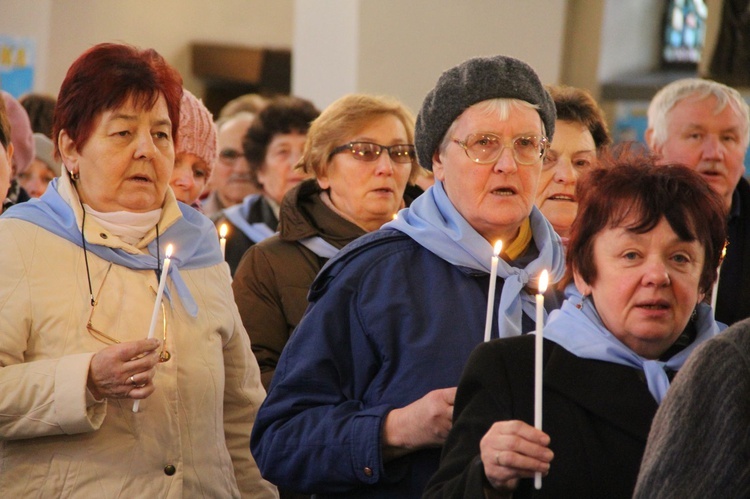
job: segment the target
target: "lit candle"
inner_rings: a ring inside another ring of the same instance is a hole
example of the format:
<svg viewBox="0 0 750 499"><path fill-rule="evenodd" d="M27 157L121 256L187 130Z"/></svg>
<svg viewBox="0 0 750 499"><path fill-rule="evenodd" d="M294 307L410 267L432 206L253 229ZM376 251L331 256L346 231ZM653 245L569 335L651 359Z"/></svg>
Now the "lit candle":
<svg viewBox="0 0 750 499"><path fill-rule="evenodd" d="M498 240L494 245L493 254L491 261L491 267L488 296L486 318L484 337L484 341L486 342L490 340L492 326L494 307L494 301L499 255L502 249L502 241Z"/></svg>
<svg viewBox="0 0 750 499"><path fill-rule="evenodd" d="M161 304L166 283L171 260L170 259L173 249L173 245L169 244L166 249L163 269L160 276L159 283L149 329L147 339L150 339L154 337L155 330ZM133 412L138 412L140 400L136 400L132 409Z"/></svg>
<svg viewBox="0 0 750 499"><path fill-rule="evenodd" d="M548 274L547 270L543 270L539 279L539 288L536 297L535 365L534 392L534 424L537 429L542 429L542 367L544 306L544 298L543 293L546 291L548 283ZM536 472L534 478L534 485L537 490L541 489L541 472Z"/></svg>
<svg viewBox="0 0 750 499"><path fill-rule="evenodd" d="M715 319L715 314L717 303L718 292L722 263L724 258L726 254L726 243L722 251L719 265L717 269L717 277L712 290L711 303L712 312Z"/></svg>
<svg viewBox="0 0 750 499"><path fill-rule="evenodd" d="M226 224L222 224L219 231L220 239L220 244L222 256L223 260L225 258L226 244L226 237L228 230L228 228Z"/></svg>

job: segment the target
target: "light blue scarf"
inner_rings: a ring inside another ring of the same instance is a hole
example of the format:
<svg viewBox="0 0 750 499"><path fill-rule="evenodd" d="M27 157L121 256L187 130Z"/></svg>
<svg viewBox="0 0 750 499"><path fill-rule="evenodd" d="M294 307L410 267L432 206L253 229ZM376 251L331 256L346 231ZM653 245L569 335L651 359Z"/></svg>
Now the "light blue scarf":
<svg viewBox="0 0 750 499"><path fill-rule="evenodd" d="M646 359L638 355L620 341L605 328L591 299L584 300L574 284L570 284L565 291L567 298L564 302L561 309L551 312L543 333L544 338L549 339L579 357L610 362L643 370L645 374L649 391L658 403L662 401L669 387L669 381L665 368L678 371L690 354L697 346L719 333L726 325L714 321L711 307L703 303L698 305L696 327L698 332L694 342L665 362Z"/></svg>
<svg viewBox="0 0 750 499"><path fill-rule="evenodd" d="M384 225L383 228L393 228L405 233L426 249L452 264L490 273L493 246L469 224L456 209L448 197L440 181L436 181L434 185L412 203L410 207L400 211L397 219ZM530 217L533 242L538 248L539 256L522 269L514 267L500 258L498 265L498 276L504 280L497 314L500 337L516 336L522 334L521 325L522 311L534 319L536 306L534 297L522 290L529 282L535 285L543 269L549 270L551 283L557 282L563 275L565 267L562 242L550 224L537 208L533 206Z"/></svg>
<svg viewBox="0 0 750 499"><path fill-rule="evenodd" d="M252 194L245 197L241 203L225 209L224 212L225 217L236 227L242 231L253 243L258 243L274 234L274 231L264 223L249 223L248 219L250 207L260 196L259 194Z"/></svg>
<svg viewBox="0 0 750 499"><path fill-rule="evenodd" d="M337 255L340 250L320 237L317 236L310 237L301 239L297 241L310 250L318 256L322 258L330 259Z"/></svg>
<svg viewBox="0 0 750 499"><path fill-rule="evenodd" d="M160 236L162 252L168 243L172 243L176 247L169 270L169 276L186 311L193 317L197 317L198 307L178 270L210 267L223 261L215 228L211 221L189 206L179 203L182 216ZM25 220L38 226L81 247L82 243L82 236L73 210L58 193L58 179L56 178L49 185L44 195L37 199L16 205L4 213L3 217ZM157 246L155 240L147 245L149 254L131 254L123 250L87 242L87 250L107 261L135 270L155 270L157 266ZM169 290L165 288L165 292L170 302Z"/></svg>

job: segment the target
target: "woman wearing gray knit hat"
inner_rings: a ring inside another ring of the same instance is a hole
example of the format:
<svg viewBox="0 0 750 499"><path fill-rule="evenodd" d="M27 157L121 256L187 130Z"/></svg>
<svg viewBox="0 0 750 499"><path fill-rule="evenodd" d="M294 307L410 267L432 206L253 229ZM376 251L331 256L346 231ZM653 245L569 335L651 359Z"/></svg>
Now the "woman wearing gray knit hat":
<svg viewBox="0 0 750 499"><path fill-rule="evenodd" d="M541 270L549 270L553 283L563 276L564 265L561 240L533 204L546 146L554 130L555 106L533 70L523 62L505 56L471 59L445 72L427 96L417 118L415 144L420 165L435 172L436 183L399 214L396 220L348 245L321 270L310 290L308 310L281 355L270 392L256 419L251 448L265 477L283 487L328 497L420 497L429 478L437 469L442 445L451 426L455 388L469 353L484 340L488 299L496 319L487 323L490 338L517 336L534 329L534 291ZM500 239L504 242L498 265L497 293L489 293L493 245Z"/></svg>

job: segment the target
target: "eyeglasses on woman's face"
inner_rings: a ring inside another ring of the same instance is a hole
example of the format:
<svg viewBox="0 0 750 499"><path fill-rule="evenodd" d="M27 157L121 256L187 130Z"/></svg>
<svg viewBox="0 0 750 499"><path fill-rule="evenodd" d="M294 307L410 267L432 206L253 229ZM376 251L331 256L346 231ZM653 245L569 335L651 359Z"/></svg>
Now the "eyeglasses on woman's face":
<svg viewBox="0 0 750 499"><path fill-rule="evenodd" d="M501 157L503 151L507 146L511 149L515 160L518 164L527 165L535 164L543 158L548 146L548 140L545 136L533 135L524 135L515 137L508 143L504 142L503 138L495 134L487 132L470 133L463 141L456 138L451 140L461 146L469 159L478 164L493 164Z"/></svg>
<svg viewBox="0 0 750 499"><path fill-rule="evenodd" d="M413 163L416 159L415 145L411 144L399 144L387 146L369 142L358 141L360 142L352 142L336 147L330 154L329 159L337 154L344 153L348 153L354 158L360 161L367 162L373 162L378 160L385 150L394 163L407 164Z"/></svg>

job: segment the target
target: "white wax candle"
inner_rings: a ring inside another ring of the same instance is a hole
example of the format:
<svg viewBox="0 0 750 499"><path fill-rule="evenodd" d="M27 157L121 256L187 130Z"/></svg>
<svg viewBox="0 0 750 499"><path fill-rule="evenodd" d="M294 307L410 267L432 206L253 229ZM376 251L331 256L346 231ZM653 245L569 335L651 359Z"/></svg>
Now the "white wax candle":
<svg viewBox="0 0 750 499"><path fill-rule="evenodd" d="M490 340L494 308L494 300L496 285L497 270L499 257L502 247L502 241L498 240L494 245L493 254L491 261L491 267L489 287L487 306L484 339L485 343Z"/></svg>
<svg viewBox="0 0 750 499"><path fill-rule="evenodd" d="M534 424L537 429L542 429L542 377L543 345L544 298L543 294L546 290L548 282L548 274L547 270L543 270L540 277L538 294L536 296L536 314L535 347L535 366L534 389ZM541 472L535 472L534 483L535 489L541 489Z"/></svg>
<svg viewBox="0 0 750 499"><path fill-rule="evenodd" d="M711 306L714 319L715 317L717 302L719 283L721 273L721 269L723 261L726 255L727 245L725 244L723 248L721 256L719 265L717 269L717 277L715 282L713 286L711 298Z"/></svg>
<svg viewBox="0 0 750 499"><path fill-rule="evenodd" d="M150 339L154 337L155 329L163 296L163 294L166 283L171 260L170 259L173 249L173 245L169 244L166 249L164 264L161 274L158 287L155 303L152 314L149 330L147 335L147 339ZM136 400L132 409L133 412L138 412L140 400Z"/></svg>
<svg viewBox="0 0 750 499"><path fill-rule="evenodd" d="M718 291L720 277L721 269L721 264L717 269L717 278L713 286L711 298L711 306L713 315L715 319L715 316L717 303Z"/></svg>
<svg viewBox="0 0 750 499"><path fill-rule="evenodd" d="M226 244L226 237L228 230L228 228L226 224L222 224L220 228L219 235L220 233L220 244L222 256L222 258L225 258Z"/></svg>

